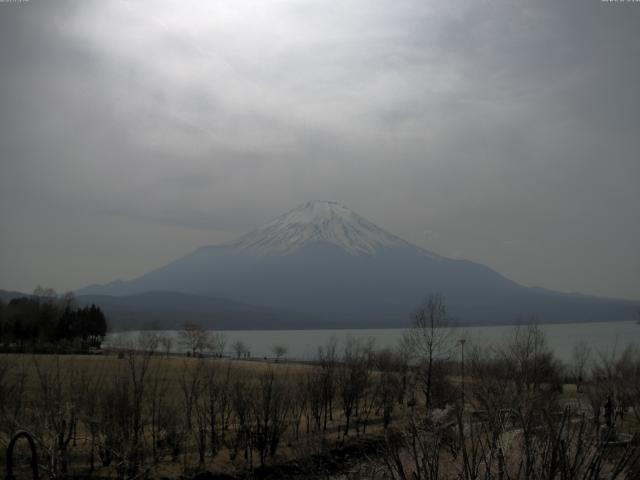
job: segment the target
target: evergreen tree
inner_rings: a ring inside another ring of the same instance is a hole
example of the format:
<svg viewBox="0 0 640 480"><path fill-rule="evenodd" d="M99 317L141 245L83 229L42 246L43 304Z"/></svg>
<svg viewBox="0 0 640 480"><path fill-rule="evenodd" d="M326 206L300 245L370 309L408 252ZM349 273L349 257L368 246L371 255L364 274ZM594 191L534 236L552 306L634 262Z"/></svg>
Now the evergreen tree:
<svg viewBox="0 0 640 480"><path fill-rule="evenodd" d="M21 348L28 344L52 344L62 341L72 342L79 341L83 348L93 347L99 348L107 332L107 324L105 316L101 309L94 304L79 308L75 305L75 301L69 294L58 298L49 290L39 289L40 295L12 299L8 304L0 303L0 341L6 344L17 343Z"/></svg>

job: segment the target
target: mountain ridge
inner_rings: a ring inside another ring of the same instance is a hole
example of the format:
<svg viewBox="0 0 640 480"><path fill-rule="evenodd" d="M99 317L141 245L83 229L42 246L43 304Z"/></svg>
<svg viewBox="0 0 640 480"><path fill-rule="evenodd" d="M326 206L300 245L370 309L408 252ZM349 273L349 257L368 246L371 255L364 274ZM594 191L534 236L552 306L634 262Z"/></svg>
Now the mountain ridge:
<svg viewBox="0 0 640 480"><path fill-rule="evenodd" d="M348 328L385 327L407 327L412 313L430 293L439 293L445 296L451 316L460 324L479 325L514 323L523 317L536 316L543 322L564 322L632 319L637 302L555 292L538 287L526 287L477 262L442 257L389 233L338 203L322 201L302 204L231 242L201 247L178 259L129 281L119 281L103 286L82 288L78 293L123 296L139 294L149 291L166 291L199 296L215 296L246 304L301 314L295 328L342 327ZM264 328L269 328L269 321L265 320Z"/></svg>

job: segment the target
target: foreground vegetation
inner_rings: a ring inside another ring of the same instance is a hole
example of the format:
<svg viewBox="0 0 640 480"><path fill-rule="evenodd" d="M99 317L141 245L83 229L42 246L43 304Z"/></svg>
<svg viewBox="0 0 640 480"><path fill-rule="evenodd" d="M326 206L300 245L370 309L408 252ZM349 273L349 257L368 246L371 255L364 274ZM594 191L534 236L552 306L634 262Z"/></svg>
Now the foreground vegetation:
<svg viewBox="0 0 640 480"><path fill-rule="evenodd" d="M532 324L514 329L513 336L498 347L466 346L444 323L446 311L443 301L435 296L416 315L414 327L395 351L376 351L371 344L352 339L320 348L315 364L245 361L200 356L178 357L163 353L161 336L147 333L136 347L105 355L27 355L7 354L0 356L0 442L4 448L17 430L29 430L37 440L41 477L56 478L190 478L199 471L224 472L238 478L283 477L281 466L295 464L300 478L322 477L340 467L330 453L350 448L355 455L344 478L437 479L555 479L640 478L640 456L636 435L640 421L640 351L634 345L617 354L598 355L583 345L576 349L573 365L563 366L552 355L539 328ZM353 446L366 446L366 455L359 458Z"/></svg>

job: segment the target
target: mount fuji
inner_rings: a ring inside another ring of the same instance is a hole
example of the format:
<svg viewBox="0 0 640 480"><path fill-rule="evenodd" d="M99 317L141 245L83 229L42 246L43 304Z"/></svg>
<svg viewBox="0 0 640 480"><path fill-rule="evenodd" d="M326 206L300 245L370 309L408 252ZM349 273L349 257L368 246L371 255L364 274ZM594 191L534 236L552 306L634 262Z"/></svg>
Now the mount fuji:
<svg viewBox="0 0 640 480"><path fill-rule="evenodd" d="M508 324L533 315L543 322L563 322L625 320L633 318L638 302L556 292L523 286L478 263L439 256L389 233L339 203L314 201L306 203L227 244L202 247L179 259L130 281L117 281L103 286L95 285L77 291L81 299L101 304L122 328L131 321L139 324L146 317L158 320L167 328L196 320L211 327L228 329L404 327L409 324L410 315L427 295L437 293L444 294L452 319L461 324Z"/></svg>

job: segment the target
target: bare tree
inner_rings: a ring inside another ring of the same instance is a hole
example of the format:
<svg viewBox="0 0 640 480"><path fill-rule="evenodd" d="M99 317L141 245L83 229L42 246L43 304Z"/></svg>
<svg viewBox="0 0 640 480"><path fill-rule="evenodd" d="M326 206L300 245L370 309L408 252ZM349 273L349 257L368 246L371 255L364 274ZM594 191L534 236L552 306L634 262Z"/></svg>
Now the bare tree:
<svg viewBox="0 0 640 480"><path fill-rule="evenodd" d="M105 389L105 378L107 361L103 360L96 362L87 363L85 368L80 371L79 377L73 386L78 398L78 420L84 425L85 437L85 445L89 440L89 460L88 477L92 475L95 469L95 464L97 449L99 443L100 435L99 421L100 415L100 401Z"/></svg>
<svg viewBox="0 0 640 480"><path fill-rule="evenodd" d="M617 383L619 410L618 415L622 421L626 409L630 408L635 417L636 421L640 422L640 347L636 344L630 344L624 350L616 363L616 368L618 375Z"/></svg>
<svg viewBox="0 0 640 480"><path fill-rule="evenodd" d="M205 350L211 348L212 340L210 331L206 330L201 326L196 324L189 323L184 325L184 329L179 332L180 343L185 348L195 357L197 353L201 353Z"/></svg>
<svg viewBox="0 0 640 480"><path fill-rule="evenodd" d="M150 349L145 351L141 354L129 352L127 359L129 368L130 382L132 422L132 441L129 458L127 458L128 474L137 473L139 466L143 463L144 451L143 445L144 441L144 425L145 421L143 414L144 402L147 394L146 389L148 382L148 378L151 356L154 351ZM157 345L155 341L150 347L155 349Z"/></svg>
<svg viewBox="0 0 640 480"><path fill-rule="evenodd" d="M226 336L221 332L214 332L211 337L210 347L212 350L215 356L219 357L223 357L227 342Z"/></svg>
<svg viewBox="0 0 640 480"><path fill-rule="evenodd" d="M294 428L296 442L299 440L300 426L303 416L308 406L308 391L306 382L307 378L304 374L294 374L290 376L291 380L290 385L287 386L289 391L288 396L290 400L290 421Z"/></svg>
<svg viewBox="0 0 640 480"><path fill-rule="evenodd" d="M338 365L337 372L337 377L338 395L340 399L343 415L345 420L344 431L344 436L348 436L352 417L357 414L358 407L370 380L369 362L371 349L371 345L367 345L359 339L349 338L346 343L344 353L343 361Z"/></svg>
<svg viewBox="0 0 640 480"><path fill-rule="evenodd" d="M382 449L382 460L387 474L386 478L394 480L439 480L443 478L461 478L458 476L452 476L446 475L446 469L442 467L445 460L443 452L447 442L449 429L439 424L434 424L427 420L420 418L413 411L401 429L386 432L385 437L386 441Z"/></svg>
<svg viewBox="0 0 640 480"><path fill-rule="evenodd" d="M231 386L231 402L234 417L232 425L234 435L229 443L229 456L233 462L242 449L244 452L244 459L248 463L249 467L253 467L253 447L255 440L255 430L252 415L256 395L255 388L243 375L236 375Z"/></svg>
<svg viewBox="0 0 640 480"><path fill-rule="evenodd" d="M399 480L450 479L478 480L482 479L547 480L556 479L637 478L640 465L640 447L632 443L611 445L611 431L604 436L599 435L599 427L579 412L558 408L560 366L547 345L542 331L534 322L515 329L512 336L504 345L485 349L473 348L469 355L470 385L470 403L482 408L465 417L461 403L457 403L452 415L446 413L423 418L412 409L399 427L386 430L386 446L381 456L388 477ZM600 385L610 385L615 392L631 383L621 382L617 378L637 376L637 370L632 367L634 354L632 347L621 355L607 358L598 377Z"/></svg>
<svg viewBox="0 0 640 480"><path fill-rule="evenodd" d="M338 362L337 345L337 339L333 336L329 341L327 345L318 349L318 359L321 369L321 386L322 410L324 414L323 425L323 431L327 430L328 420L333 420L333 401L336 395L337 384L336 375L336 367Z"/></svg>
<svg viewBox="0 0 640 480"><path fill-rule="evenodd" d="M137 345L138 349L151 355L155 353L159 347L161 337L159 333L155 331L141 331L138 335L137 341Z"/></svg>
<svg viewBox="0 0 640 480"><path fill-rule="evenodd" d="M374 356L374 360L377 371L377 375L375 378L375 395L378 409L382 411L383 419L383 426L386 431L391 421L391 417L397 400L399 396L399 390L403 387L400 379L402 366L402 362L396 358L396 353L390 350L383 350Z"/></svg>
<svg viewBox="0 0 640 480"><path fill-rule="evenodd" d="M5 438L11 438L18 428L20 418L24 405L25 381L26 377L24 361L17 365L9 360L9 357L3 354L0 358L0 434L0 446L5 447Z"/></svg>
<svg viewBox="0 0 640 480"><path fill-rule="evenodd" d="M510 340L498 353L504 367L503 374L506 375L507 387L500 395L509 399L511 406L510 411L513 421L522 431L522 445L521 450L525 478L537 478L534 474L538 453L537 435L546 416L559 412L558 400L561 390L560 365L548 345L543 331L534 317L524 325L516 327Z"/></svg>
<svg viewBox="0 0 640 480"><path fill-rule="evenodd" d="M437 361L445 359L448 355L452 346L453 331L450 327L447 312L446 304L443 295L435 294L428 297L424 304L416 311L413 317L413 324L406 334L406 342L423 365L425 372L423 377L426 407L430 409L433 395L433 381Z"/></svg>
<svg viewBox="0 0 640 480"><path fill-rule="evenodd" d="M218 362L209 361L205 367L205 389L206 397L207 417L209 424L209 444L211 458L215 457L224 438L224 433L227 427L229 414L229 396L231 372L231 362L224 367Z"/></svg>
<svg viewBox="0 0 640 480"><path fill-rule="evenodd" d="M76 367L62 366L60 358L56 356L52 365L41 362L34 357L34 364L37 379L36 390L36 401L33 410L35 420L34 425L46 461L40 464L52 479L67 473L69 459L68 450L77 420L77 406L73 395L75 391L72 387L75 383L77 372Z"/></svg>
<svg viewBox="0 0 640 480"><path fill-rule="evenodd" d="M581 388L586 376L586 368L591 356L591 349L585 341L581 341L574 346L572 352L572 363L570 371L576 386L577 392L581 394Z"/></svg>
<svg viewBox="0 0 640 480"><path fill-rule="evenodd" d="M283 356L287 354L288 350L288 348L284 345L273 345L271 349L272 353L276 356L276 361L279 361Z"/></svg>
<svg viewBox="0 0 640 480"><path fill-rule="evenodd" d="M263 466L267 455L272 457L275 455L282 436L287 426L286 419L289 413L291 401L288 395L289 391L283 383L281 378L277 377L272 370L268 370L260 375L255 393L255 399L253 412L255 428L255 446L259 453L261 465Z"/></svg>
<svg viewBox="0 0 640 480"><path fill-rule="evenodd" d="M234 342L232 346L232 348L234 352L237 359L239 359L245 355L247 354L248 350L246 346L242 341L238 340L239 341Z"/></svg>
<svg viewBox="0 0 640 480"><path fill-rule="evenodd" d="M165 332L165 333L161 334L159 341L162 349L166 356L170 356L169 355L173 347L174 340L172 336L169 334Z"/></svg>
<svg viewBox="0 0 640 480"><path fill-rule="evenodd" d="M311 431L318 432L322 430L322 419L328 404L324 397L325 389L325 373L319 369L315 369L307 372L304 378L304 389L306 394L307 402L306 414L307 420L307 434ZM325 416L325 431L326 429L326 414Z"/></svg>
<svg viewBox="0 0 640 480"><path fill-rule="evenodd" d="M163 413L169 409L170 398L167 394L169 388L170 382L166 375L166 359L158 359L148 377L144 404L145 408L144 412L146 420L150 427L150 434L152 458L154 464L158 464L162 453L161 444L161 439L167 435L167 421L163 422Z"/></svg>
<svg viewBox="0 0 640 480"><path fill-rule="evenodd" d="M144 437L143 433L145 422L144 413L147 379L150 357L147 353L141 354L131 350L126 353L126 362L117 361L109 371L102 394L98 397L99 403L95 426L98 439L98 452L104 466L114 465L119 478L135 478L139 473L140 467L144 461Z"/></svg>
<svg viewBox="0 0 640 480"><path fill-rule="evenodd" d="M595 420L599 419L600 410L605 403L610 404L610 411L606 415L606 423L611 428L618 418L622 424L626 411L630 408L640 419L640 359L640 350L636 344L630 344L619 353L615 348L609 353L599 352L599 358L593 363L591 383L586 390L587 397L591 403Z"/></svg>
<svg viewBox="0 0 640 480"><path fill-rule="evenodd" d="M206 403L206 377L204 368L205 364L205 359L197 359L193 361L184 358L183 374L180 376L179 383L180 390L182 394L182 410L184 413L184 437L186 441L189 437L194 440L198 455L199 464L199 468L203 467L207 448L208 410ZM184 469L188 469L190 457L189 452L185 447L183 454Z"/></svg>
<svg viewBox="0 0 640 480"><path fill-rule="evenodd" d="M207 445L210 439L208 430L210 426L210 406L206 392L207 384L206 372L203 372L201 382L200 388L195 399L193 411L195 419L193 426L195 429L194 436L199 458L199 470L204 468ZM201 359L198 361L202 362L205 361Z"/></svg>

